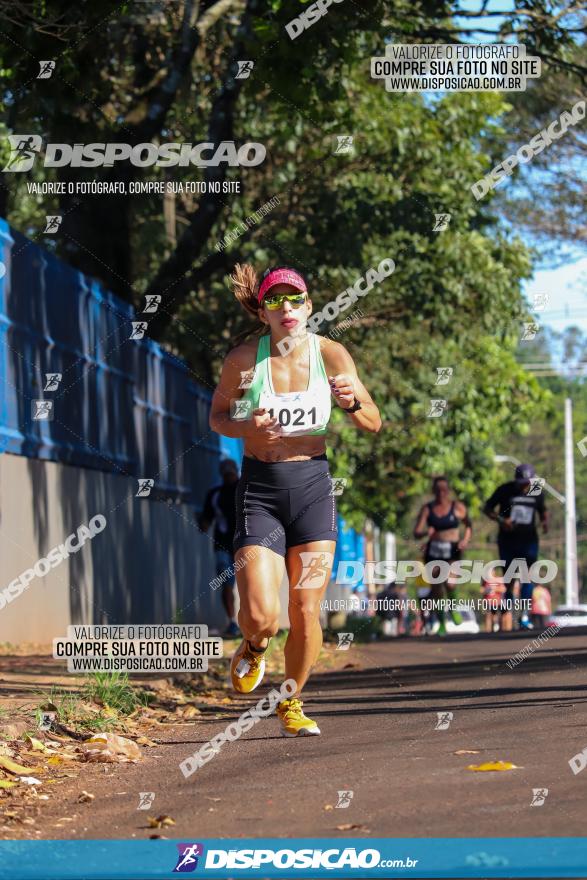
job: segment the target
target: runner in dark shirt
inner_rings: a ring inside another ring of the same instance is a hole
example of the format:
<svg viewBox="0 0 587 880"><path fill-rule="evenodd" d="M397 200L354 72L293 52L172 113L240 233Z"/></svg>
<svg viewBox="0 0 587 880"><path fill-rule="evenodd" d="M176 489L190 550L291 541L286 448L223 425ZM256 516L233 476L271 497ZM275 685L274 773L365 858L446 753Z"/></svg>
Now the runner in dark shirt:
<svg viewBox="0 0 587 880"><path fill-rule="evenodd" d="M536 515L540 518L544 534L548 528L548 517L541 482L537 480L534 466L527 464L521 464L516 467L514 480L500 485L485 503L484 510L487 516L499 523L499 530L497 538L499 557L505 561L504 572L507 576L507 569L514 560L524 560L529 568L537 561L539 540L536 524ZM506 576L506 593L504 599L504 612L502 616L502 630L512 630L512 606L515 588L519 582L518 577L508 580ZM522 589L522 599L527 598L525 592L531 597L531 584L523 584ZM499 504L499 513L494 511Z"/></svg>
<svg viewBox="0 0 587 880"><path fill-rule="evenodd" d="M207 494L202 512L198 520L199 527L205 532L214 523L213 534L217 577L229 570L230 574L222 584L222 602L229 620L225 636L236 639L240 634L235 615L235 603L234 594L235 578L233 566L233 541L236 525L235 494L239 477L237 463L231 459L225 459L220 464L220 471L223 478L223 483L212 488Z"/></svg>

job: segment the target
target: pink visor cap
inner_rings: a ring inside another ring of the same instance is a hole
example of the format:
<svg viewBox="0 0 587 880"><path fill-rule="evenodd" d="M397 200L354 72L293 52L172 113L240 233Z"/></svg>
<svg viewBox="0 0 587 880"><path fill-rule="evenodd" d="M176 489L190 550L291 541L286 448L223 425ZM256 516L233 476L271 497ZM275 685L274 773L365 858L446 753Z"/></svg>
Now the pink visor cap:
<svg viewBox="0 0 587 880"><path fill-rule="evenodd" d="M292 286L301 292L307 292L306 284L302 276L293 270L285 268L281 268L270 272L260 285L258 296L258 300L260 303L265 294L273 287L280 284L287 284Z"/></svg>

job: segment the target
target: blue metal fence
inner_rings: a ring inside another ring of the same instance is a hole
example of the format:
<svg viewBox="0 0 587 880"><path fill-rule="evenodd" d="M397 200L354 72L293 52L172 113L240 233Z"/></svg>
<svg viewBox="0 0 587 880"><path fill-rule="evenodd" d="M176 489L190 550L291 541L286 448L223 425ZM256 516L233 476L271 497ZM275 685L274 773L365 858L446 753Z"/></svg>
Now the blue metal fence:
<svg viewBox="0 0 587 880"><path fill-rule="evenodd" d="M240 462L242 442L223 440L208 427L211 393L191 380L189 367L148 338L130 339L133 320L140 320L131 305L110 294L97 282L54 257L0 220L0 449L17 454L136 477L154 479L153 492L200 505L208 488L218 480L218 461L223 450ZM33 418L33 401L52 401L51 418ZM56 388L49 390L46 374L62 374Z"/></svg>
<svg viewBox="0 0 587 880"><path fill-rule="evenodd" d="M201 506L207 490L219 481L218 464L221 457L229 456L241 464L243 441L222 437L210 430L208 423L211 393L191 380L189 367L149 338L130 339L133 321L139 320L132 306L106 291L97 281L72 268L10 227L5 220L0 219L0 450L154 481L153 492ZM364 539L339 519L340 538L334 571L339 560L364 558ZM52 401L52 419L33 419L33 401ZM47 374L62 374L56 390L47 390Z"/></svg>

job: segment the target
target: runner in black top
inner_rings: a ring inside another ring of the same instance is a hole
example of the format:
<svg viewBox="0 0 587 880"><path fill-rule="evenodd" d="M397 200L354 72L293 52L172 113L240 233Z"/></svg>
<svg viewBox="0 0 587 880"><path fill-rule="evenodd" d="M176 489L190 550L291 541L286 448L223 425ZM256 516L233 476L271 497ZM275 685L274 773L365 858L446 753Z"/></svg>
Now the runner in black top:
<svg viewBox="0 0 587 880"><path fill-rule="evenodd" d="M198 525L203 531L207 531L213 521L215 529L213 533L217 576L230 569L230 576L222 583L222 602L229 620L225 636L235 638L241 634L236 620L234 592L235 580L233 565L233 541L236 521L235 498L239 475L236 462L230 458L220 462L220 472L224 482L210 489L206 497L203 510L198 520Z"/></svg>
<svg viewBox="0 0 587 880"><path fill-rule="evenodd" d="M423 505L419 513L414 532L416 538L427 537L428 540L424 547L424 563L439 561L450 562L460 559L462 550L466 548L472 533L471 522L465 505L460 500L450 500L450 487L446 477L435 477L432 487L434 500ZM435 600L443 600L445 588L449 597L454 599L455 585L450 583L450 578L443 582L431 584L429 598ZM440 625L438 631L441 636L446 634L444 609L435 611ZM453 622L459 624L462 620L461 615L452 609L451 614ZM460 536L460 526L462 522L465 526L465 532L462 540ZM439 574L439 568L433 568L432 575L435 579Z"/></svg>
<svg viewBox="0 0 587 880"><path fill-rule="evenodd" d="M540 483L536 478L535 468L529 464L521 464L516 467L514 480L500 485L485 503L484 512L487 516L500 524L497 538L499 557L505 561L505 572L514 560L525 561L529 569L538 558L538 534L536 526L536 513L539 517L545 534L548 529L548 516ZM514 592L519 583L519 578L506 579L506 593L504 599L504 612L502 616L502 630L511 631L513 622L512 611ZM522 599L531 597L532 584L522 584ZM495 513L495 508L499 504L499 513Z"/></svg>

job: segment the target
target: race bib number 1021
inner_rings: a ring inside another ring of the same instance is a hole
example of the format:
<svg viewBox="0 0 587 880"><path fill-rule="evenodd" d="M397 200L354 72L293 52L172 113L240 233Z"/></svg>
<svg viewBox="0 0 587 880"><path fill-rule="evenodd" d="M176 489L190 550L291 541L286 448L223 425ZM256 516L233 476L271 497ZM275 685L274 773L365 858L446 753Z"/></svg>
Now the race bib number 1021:
<svg viewBox="0 0 587 880"><path fill-rule="evenodd" d="M259 402L261 406L268 410L271 416L279 422L281 434L288 435L309 433L325 425L324 415L314 395L302 392L279 395L263 395Z"/></svg>

